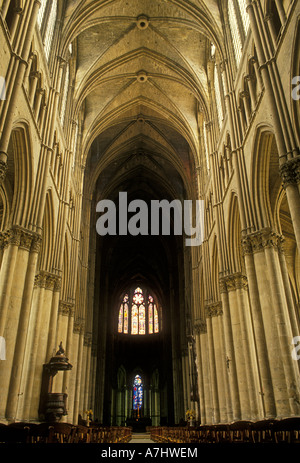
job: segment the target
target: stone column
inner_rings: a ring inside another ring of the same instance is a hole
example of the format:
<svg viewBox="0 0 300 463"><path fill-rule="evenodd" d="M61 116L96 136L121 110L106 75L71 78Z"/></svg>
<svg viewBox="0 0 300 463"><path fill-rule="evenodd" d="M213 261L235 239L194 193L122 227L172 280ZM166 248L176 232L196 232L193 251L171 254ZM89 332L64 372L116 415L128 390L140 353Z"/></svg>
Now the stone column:
<svg viewBox="0 0 300 463"><path fill-rule="evenodd" d="M282 179L284 188L286 192L288 202L295 235L296 240L299 251L300 249L300 198L299 194L300 190L300 155L282 164L280 168L280 172Z"/></svg>
<svg viewBox="0 0 300 463"><path fill-rule="evenodd" d="M30 372L34 379L32 386L30 409L29 419L34 420L38 419L38 413L43 371L43 365L48 361L47 356L47 348L50 324L52 308L53 308L53 300L54 290L56 286L57 279L57 275L47 272L42 271L41 273L43 277L44 286L43 291L43 300L37 309L40 313L39 317L39 322L36 328L37 344L35 347L35 363L34 367Z"/></svg>
<svg viewBox="0 0 300 463"><path fill-rule="evenodd" d="M68 398L68 415L69 421L74 424L78 424L78 416L76 416L76 420L74 420L74 406L75 402L76 382L77 372L79 364L79 343L81 327L78 321L74 321L74 316L73 318L73 324L72 343L69 350L69 356L71 363L73 367L70 373L69 377Z"/></svg>
<svg viewBox="0 0 300 463"><path fill-rule="evenodd" d="M275 398L277 417L289 416L298 413L299 399L299 373L293 363L291 355L291 342L293 337L285 293L284 286L278 254L278 250L281 245L281 237L269 229L264 229L250 235L244 239L244 246L248 255L252 252L258 290L257 293L261 309L261 314L267 346L267 358L263 358L265 362L269 362L273 391ZM261 365L262 359L259 359Z"/></svg>
<svg viewBox="0 0 300 463"><path fill-rule="evenodd" d="M196 344L196 362L198 381L198 389L199 401L200 415L199 420L201 424L206 422L205 408L204 387L204 378L202 361L201 356L201 345L200 338L201 328L204 322L200 319L195 321L194 328Z"/></svg>
<svg viewBox="0 0 300 463"><path fill-rule="evenodd" d="M15 267L17 259L18 249L20 242L21 234L21 230L18 228L16 228L1 234L4 241L4 248L1 267L0 272L0 336L4 336L4 332L6 324L8 308L10 299Z"/></svg>
<svg viewBox="0 0 300 463"><path fill-rule="evenodd" d="M24 360L28 327L32 298L38 253L40 249L41 237L27 232L27 233L23 231L23 237L21 238L20 247L29 252L28 262L24 286L20 311L19 321L16 325L16 329L18 326L17 339L14 351L14 356L12 368L8 395L6 413L7 419L15 419L17 410L18 400L18 395L20 393L20 387L23 364Z"/></svg>
<svg viewBox="0 0 300 463"><path fill-rule="evenodd" d="M91 333L85 333L84 342L84 343L86 350L86 362L84 366L85 370L85 380L83 384L82 394L83 396L83 409L86 410L90 408L90 401L89 390L90 378L91 370L90 372L91 362L91 350L92 340Z"/></svg>
<svg viewBox="0 0 300 463"><path fill-rule="evenodd" d="M38 349L39 347L39 340L40 326L42 322L43 310L40 308L44 306L44 295L46 284L46 275L40 272L35 278L33 297L27 335L27 339L23 372L22 385L21 387L23 394L19 402L18 415L22 420L29 420L30 411L33 386L35 381L35 369Z"/></svg>
<svg viewBox="0 0 300 463"><path fill-rule="evenodd" d="M208 317L207 323L209 328L211 329L211 350L210 355L211 365L211 369L213 376L213 382L215 385L213 386L215 409L215 422L227 422L226 416L226 392L223 373L223 353L221 347L221 339L219 330L218 319L223 314L222 309L222 303L218 302L206 306L206 317Z"/></svg>
<svg viewBox="0 0 300 463"><path fill-rule="evenodd" d="M244 330L240 319L239 308L239 302L236 291L234 277L230 276L226 280L229 302L231 323L234 347L234 356L231 360L235 363L235 367L237 372L239 396L241 409L241 419L251 419L249 388L247 375L248 361L248 349L245 347L243 334Z"/></svg>
<svg viewBox="0 0 300 463"><path fill-rule="evenodd" d="M213 424L213 413L212 390L212 386L210 370L209 355L208 340L207 327L207 323L204 324L206 325L202 327L202 331L200 335L201 353L202 363L203 367L204 387L204 396L205 401L204 403L205 407L206 423L204 424Z"/></svg>
<svg viewBox="0 0 300 463"><path fill-rule="evenodd" d="M213 335L212 320L209 316L206 308L206 312L207 320L206 318L207 328L207 333L208 349L207 354L209 361L210 379L211 395L212 403L211 401L212 411L211 409L212 415L212 424L220 423L219 402L218 392L217 385L217 377L216 368L215 353L213 341Z"/></svg>
<svg viewBox="0 0 300 463"><path fill-rule="evenodd" d="M229 387L230 402L232 407L228 412L229 421L237 421L241 419L241 408L239 395L237 374L235 362L232 361L235 355L230 313L228 294L226 281L226 277L220 278L220 291L222 303L223 315L222 319L224 335L224 346L226 358L226 375Z"/></svg>
<svg viewBox="0 0 300 463"><path fill-rule="evenodd" d="M66 342L66 348L65 350L72 366L72 371L74 368L73 362L76 360L73 356L74 350L72 349L73 343L74 319L74 303L69 303L68 312L68 326ZM70 383L70 378L71 372L65 372L63 376L63 381L62 392L67 394L67 410L68 416L63 417L63 421L68 421L72 418L72 414L69 413L69 404L72 402L70 398L70 392L71 392L69 387Z"/></svg>
<svg viewBox="0 0 300 463"><path fill-rule="evenodd" d="M78 424L79 407L80 395L81 377L82 369L83 347L84 338L83 335L83 327L81 322L77 329L79 328L78 337L79 337L78 342L77 365L75 382L74 395L73 421L74 424Z"/></svg>

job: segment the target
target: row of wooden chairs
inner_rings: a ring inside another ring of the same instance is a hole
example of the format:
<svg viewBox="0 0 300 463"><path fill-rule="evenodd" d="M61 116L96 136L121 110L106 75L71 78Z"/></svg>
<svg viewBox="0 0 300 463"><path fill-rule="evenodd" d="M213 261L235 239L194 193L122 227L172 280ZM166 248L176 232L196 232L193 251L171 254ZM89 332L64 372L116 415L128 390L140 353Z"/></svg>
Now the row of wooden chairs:
<svg viewBox="0 0 300 463"><path fill-rule="evenodd" d="M279 420L262 420L254 422L252 421L239 421L228 424L208 425L202 425L194 427L185 426L171 427L158 426L150 428L150 433L152 441L163 443L167 442L180 443L249 443L253 444L260 443L300 443L300 417L293 417Z"/></svg>
<svg viewBox="0 0 300 463"><path fill-rule="evenodd" d="M132 428L128 427L91 426L75 425L64 423L52 423L54 424L44 423L39 424L24 422L17 422L8 425L4 424L0 424L0 443L85 443L128 443L132 436Z"/></svg>

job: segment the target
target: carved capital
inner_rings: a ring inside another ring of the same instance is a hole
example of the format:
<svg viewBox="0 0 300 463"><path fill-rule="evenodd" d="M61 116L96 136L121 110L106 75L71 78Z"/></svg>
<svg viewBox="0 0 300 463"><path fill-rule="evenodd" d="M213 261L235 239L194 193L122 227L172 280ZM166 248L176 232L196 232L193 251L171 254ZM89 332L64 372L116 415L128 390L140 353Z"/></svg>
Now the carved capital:
<svg viewBox="0 0 300 463"><path fill-rule="evenodd" d="M239 272L234 274L233 274L220 278L220 288L221 292L225 292L234 291L238 289L242 289L247 290L248 288L248 282L247 277L243 274Z"/></svg>
<svg viewBox="0 0 300 463"><path fill-rule="evenodd" d="M33 237L32 233L22 230L21 233L20 239L20 243L19 248L24 249L28 251L30 251L32 243Z"/></svg>
<svg viewBox="0 0 300 463"><path fill-rule="evenodd" d="M40 251L42 239L40 235L34 235L32 241L31 246L31 250L32 252L36 252L38 253Z"/></svg>
<svg viewBox="0 0 300 463"><path fill-rule="evenodd" d="M6 174L8 167L7 168L7 163L1 160L0 161L0 185L4 182Z"/></svg>
<svg viewBox="0 0 300 463"><path fill-rule="evenodd" d="M85 333L84 336L84 346L89 347L93 346L92 345L92 334L90 333Z"/></svg>
<svg viewBox="0 0 300 463"><path fill-rule="evenodd" d="M269 247L273 247L281 251L284 241L283 237L277 233L268 228L252 233L248 235L242 239L242 250L244 255L251 254L257 252L263 251L264 249Z"/></svg>
<svg viewBox="0 0 300 463"><path fill-rule="evenodd" d="M280 165L280 174L282 178L283 186L285 189L288 185L292 184L297 185L300 181L300 156L298 156L294 158L285 162L281 167Z"/></svg>
<svg viewBox="0 0 300 463"><path fill-rule="evenodd" d="M206 321L203 319L199 319L194 322L194 330L195 334L202 334L207 332Z"/></svg>
<svg viewBox="0 0 300 463"><path fill-rule="evenodd" d="M84 320L80 319L78 319L74 321L74 326L73 330L75 334L79 334L79 335L83 333L85 322L84 324Z"/></svg>
<svg viewBox="0 0 300 463"><path fill-rule="evenodd" d="M219 301L218 302L210 304L205 307L205 313L207 318L210 318L222 315L223 313L222 307L222 303L223 302Z"/></svg>
<svg viewBox="0 0 300 463"><path fill-rule="evenodd" d="M61 277L58 276L54 274L43 271L40 271L40 273L36 275L34 284L35 286L43 288L47 290L51 290L53 291L57 290L57 285L61 284L60 283Z"/></svg>
<svg viewBox="0 0 300 463"><path fill-rule="evenodd" d="M59 303L58 314L64 316L68 316L72 315L74 307L75 306L71 303L66 302L61 300Z"/></svg>

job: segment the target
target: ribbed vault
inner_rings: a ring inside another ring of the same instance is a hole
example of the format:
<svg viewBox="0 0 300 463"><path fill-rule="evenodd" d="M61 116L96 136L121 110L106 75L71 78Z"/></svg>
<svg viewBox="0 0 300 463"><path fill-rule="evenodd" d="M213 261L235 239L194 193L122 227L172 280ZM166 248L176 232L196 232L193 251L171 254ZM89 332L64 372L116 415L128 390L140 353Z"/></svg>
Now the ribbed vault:
<svg viewBox="0 0 300 463"><path fill-rule="evenodd" d="M191 302L184 282L192 280L186 263L191 260L190 249L184 249L182 236L108 236L95 238L96 204L103 199L113 200L117 206L119 192L126 192L130 201L136 199L144 200L151 208L151 200L198 199L197 168L205 164L200 128L202 119L210 120L209 112L211 95L209 72L212 63L211 50L212 42L221 55L220 20L216 1L208 2L121 0L117 1L69 2L66 12L63 31L64 43L61 54L67 53L71 42L76 58L76 68L72 71L74 91L73 104L73 120L79 125L81 144L76 154L76 162L84 167L84 196L91 208L90 219L90 261L95 261L94 279L95 285L93 314L87 314L100 360L105 355L105 363L98 363L97 380L104 385L96 400L99 408L98 414L108 420L111 415L111 391L116 387L118 371L125 366L126 370L143 366L148 381L157 370L160 379L159 388L169 392L163 407L166 421L173 422L174 416L183 414L183 402L179 399L175 406L173 399L175 383L178 397L182 388L181 369L181 355L186 338L186 320L190 319ZM149 287L159 300L163 308L163 328L158 340L148 339L125 341L116 337L116 324L120 297L129 286L139 283ZM137 362L127 362L135 356Z"/></svg>

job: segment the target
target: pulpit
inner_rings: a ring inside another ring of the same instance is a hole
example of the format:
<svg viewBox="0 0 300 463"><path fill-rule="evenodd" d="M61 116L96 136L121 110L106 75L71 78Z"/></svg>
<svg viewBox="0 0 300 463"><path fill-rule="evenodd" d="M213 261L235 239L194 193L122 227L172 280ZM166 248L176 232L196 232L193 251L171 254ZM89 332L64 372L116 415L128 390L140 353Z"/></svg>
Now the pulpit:
<svg viewBox="0 0 300 463"><path fill-rule="evenodd" d="M43 366L43 375L39 411L40 419L43 421L52 422L56 422L60 421L61 417L67 414L66 402L67 400L67 394L62 392L52 392L53 380L54 376L60 371L66 371L72 369L72 365L68 361L61 342L59 348L54 357L51 358L49 362Z"/></svg>

